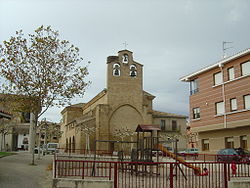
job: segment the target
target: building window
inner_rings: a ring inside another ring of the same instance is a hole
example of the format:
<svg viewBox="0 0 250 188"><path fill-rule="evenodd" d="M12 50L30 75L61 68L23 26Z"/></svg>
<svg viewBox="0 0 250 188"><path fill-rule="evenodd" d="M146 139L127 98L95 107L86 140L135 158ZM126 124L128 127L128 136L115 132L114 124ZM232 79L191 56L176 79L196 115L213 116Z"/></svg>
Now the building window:
<svg viewBox="0 0 250 188"><path fill-rule="evenodd" d="M113 65L113 76L120 76L120 65L117 63Z"/></svg>
<svg viewBox="0 0 250 188"><path fill-rule="evenodd" d="M137 69L135 65L131 65L130 68L130 76L132 77L136 77L137 75Z"/></svg>
<svg viewBox="0 0 250 188"><path fill-rule="evenodd" d="M216 105L216 115L223 114L224 114L225 110L224 107L224 102L217 102Z"/></svg>
<svg viewBox="0 0 250 188"><path fill-rule="evenodd" d="M202 142L202 150L205 151L209 151L209 139L203 139Z"/></svg>
<svg viewBox="0 0 250 188"><path fill-rule="evenodd" d="M194 108L193 111L193 119L199 119L200 117L200 108Z"/></svg>
<svg viewBox="0 0 250 188"><path fill-rule="evenodd" d="M250 74L250 61L244 63L242 63L241 66L242 76Z"/></svg>
<svg viewBox="0 0 250 188"><path fill-rule="evenodd" d="M244 105L245 110L246 109L250 109L250 95L245 95L244 97L243 95Z"/></svg>
<svg viewBox="0 0 250 188"><path fill-rule="evenodd" d="M23 123L30 123L30 112L22 112L21 121Z"/></svg>
<svg viewBox="0 0 250 188"><path fill-rule="evenodd" d="M233 80L235 78L234 69L233 67L229 68L228 69L228 80Z"/></svg>
<svg viewBox="0 0 250 188"><path fill-rule="evenodd" d="M222 73L223 72L217 72L219 73L215 73L214 76L214 85L217 85L222 83L223 82Z"/></svg>
<svg viewBox="0 0 250 188"><path fill-rule="evenodd" d="M198 92L199 92L199 90L198 79L193 79L195 80L190 81L190 95L192 95Z"/></svg>
<svg viewBox="0 0 250 188"><path fill-rule="evenodd" d="M236 111L237 109L237 99L235 98L231 99L230 100L230 107L231 111Z"/></svg>
<svg viewBox="0 0 250 188"><path fill-rule="evenodd" d="M161 120L160 124L161 130L165 130L165 123L166 125L165 120Z"/></svg>
<svg viewBox="0 0 250 188"><path fill-rule="evenodd" d="M234 138L232 137L226 137L225 140L225 148L234 148Z"/></svg>
<svg viewBox="0 0 250 188"><path fill-rule="evenodd" d="M243 149L247 149L247 137L245 134L244 136L240 136L240 147Z"/></svg>
<svg viewBox="0 0 250 188"><path fill-rule="evenodd" d="M172 131L177 131L177 121L173 120L172 121Z"/></svg>

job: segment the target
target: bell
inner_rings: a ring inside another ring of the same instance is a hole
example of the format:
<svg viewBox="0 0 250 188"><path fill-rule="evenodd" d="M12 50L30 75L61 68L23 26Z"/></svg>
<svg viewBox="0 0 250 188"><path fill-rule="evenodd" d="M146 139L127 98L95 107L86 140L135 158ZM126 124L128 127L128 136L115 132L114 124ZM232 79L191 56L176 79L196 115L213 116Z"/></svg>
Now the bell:
<svg viewBox="0 0 250 188"><path fill-rule="evenodd" d="M130 73L131 77L135 77L136 75L136 71L131 71L131 75Z"/></svg>
<svg viewBox="0 0 250 188"><path fill-rule="evenodd" d="M125 54L123 57L123 62L128 62L128 55Z"/></svg>
<svg viewBox="0 0 250 188"><path fill-rule="evenodd" d="M114 75L119 76L119 71L120 70L116 69L115 68Z"/></svg>

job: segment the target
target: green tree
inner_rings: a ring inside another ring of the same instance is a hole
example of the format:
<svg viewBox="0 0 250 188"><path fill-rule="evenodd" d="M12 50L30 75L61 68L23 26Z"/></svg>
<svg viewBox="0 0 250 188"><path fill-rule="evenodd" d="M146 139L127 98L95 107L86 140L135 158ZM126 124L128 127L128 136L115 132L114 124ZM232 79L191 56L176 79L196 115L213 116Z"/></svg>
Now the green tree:
<svg viewBox="0 0 250 188"><path fill-rule="evenodd" d="M55 106L62 106L68 104L73 97L78 96L83 96L85 90L89 83L84 80L88 73L87 65L81 65L82 59L79 54L79 49L66 40L60 40L58 31L52 30L50 26L47 27L41 26L35 30L34 34L29 34L26 38L21 30L16 32L16 36L12 36L8 41L4 41L0 48L0 72L1 76L4 80L1 85L2 92L10 94L14 94L14 96L25 96L25 100L20 101L22 107L25 106L32 114L31 118L35 121L31 123L30 136L32 134L30 143L32 154L32 164L34 164L34 149L36 127L39 117L46 112L49 107ZM21 101L27 101L27 97L32 102L26 103Z"/></svg>

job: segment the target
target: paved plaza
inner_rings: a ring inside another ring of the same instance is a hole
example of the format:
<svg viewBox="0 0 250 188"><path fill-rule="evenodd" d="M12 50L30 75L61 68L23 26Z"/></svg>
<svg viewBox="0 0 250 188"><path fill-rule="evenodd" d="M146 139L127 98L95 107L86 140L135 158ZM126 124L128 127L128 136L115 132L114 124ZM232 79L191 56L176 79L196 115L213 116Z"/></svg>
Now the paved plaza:
<svg viewBox="0 0 250 188"><path fill-rule="evenodd" d="M30 165L31 160L31 156L32 155L27 152L18 152L17 155L14 155L6 157L0 158L0 188L48 188L52 187L52 171L50 167L52 163L53 155L41 156L42 160L37 160L37 155L35 156L36 166Z"/></svg>

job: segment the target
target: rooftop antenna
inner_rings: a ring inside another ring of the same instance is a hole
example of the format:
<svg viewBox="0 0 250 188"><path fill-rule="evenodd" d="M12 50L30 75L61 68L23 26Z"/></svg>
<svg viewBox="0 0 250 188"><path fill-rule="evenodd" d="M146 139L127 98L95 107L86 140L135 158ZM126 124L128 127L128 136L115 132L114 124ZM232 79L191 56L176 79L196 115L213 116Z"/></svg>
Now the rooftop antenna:
<svg viewBox="0 0 250 188"><path fill-rule="evenodd" d="M232 46L226 47L227 44L234 43L229 41L228 41L224 41L222 42L223 52L223 58L226 58L226 50L228 50L229 49L234 47Z"/></svg>

